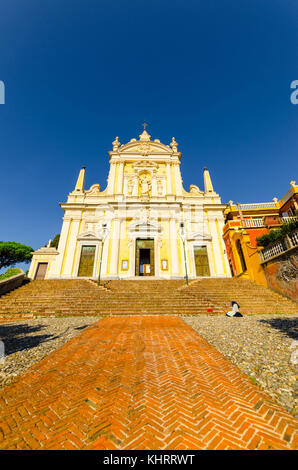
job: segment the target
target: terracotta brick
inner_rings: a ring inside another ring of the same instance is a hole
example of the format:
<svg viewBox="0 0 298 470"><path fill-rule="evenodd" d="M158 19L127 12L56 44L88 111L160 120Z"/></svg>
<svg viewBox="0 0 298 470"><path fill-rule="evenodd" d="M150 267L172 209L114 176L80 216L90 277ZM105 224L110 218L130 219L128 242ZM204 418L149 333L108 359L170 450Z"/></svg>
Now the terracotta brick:
<svg viewBox="0 0 298 470"><path fill-rule="evenodd" d="M249 383L249 379L178 317L166 316L120 316L106 318L90 327L52 353L0 391L0 435L2 439L0 449L134 449L256 449L260 448L293 449L298 446L293 434L298 423L286 410L272 403L271 398Z"/></svg>

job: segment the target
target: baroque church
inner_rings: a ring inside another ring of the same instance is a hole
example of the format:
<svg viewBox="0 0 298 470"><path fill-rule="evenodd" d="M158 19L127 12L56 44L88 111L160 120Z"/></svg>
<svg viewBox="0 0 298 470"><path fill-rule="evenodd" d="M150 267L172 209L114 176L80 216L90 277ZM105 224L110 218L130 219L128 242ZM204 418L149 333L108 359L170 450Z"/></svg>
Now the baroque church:
<svg viewBox="0 0 298 470"><path fill-rule="evenodd" d="M204 189L200 189L197 185L191 185L188 192L184 189L180 170L181 155L174 137L169 145L162 144L159 139L152 140L145 128L138 140L134 138L125 144L121 144L117 136L113 144L113 149L109 152L110 168L106 188L102 191L99 184L93 184L89 189L85 189L85 166L80 171L75 188L68 196L66 203L59 203L64 212L63 223L58 248L44 247L34 252L28 276L33 279L65 279L74 278L105 279L131 279L146 276L157 279L166 279L193 278L205 276L216 277L230 277L231 273L222 236L224 223L224 206L219 196L214 190L208 169L204 169Z"/></svg>

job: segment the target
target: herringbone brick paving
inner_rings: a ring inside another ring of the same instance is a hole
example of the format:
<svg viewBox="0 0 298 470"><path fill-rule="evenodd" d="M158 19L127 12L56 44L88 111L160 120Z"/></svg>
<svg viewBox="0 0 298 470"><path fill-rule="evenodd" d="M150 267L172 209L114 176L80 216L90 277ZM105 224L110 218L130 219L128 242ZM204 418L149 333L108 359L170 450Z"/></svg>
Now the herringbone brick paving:
<svg viewBox="0 0 298 470"><path fill-rule="evenodd" d="M0 449L204 449L297 449L295 433L297 426L296 420L251 383L249 379L178 317L152 316L121 316L106 318L94 324L43 360L2 390L0 396Z"/></svg>

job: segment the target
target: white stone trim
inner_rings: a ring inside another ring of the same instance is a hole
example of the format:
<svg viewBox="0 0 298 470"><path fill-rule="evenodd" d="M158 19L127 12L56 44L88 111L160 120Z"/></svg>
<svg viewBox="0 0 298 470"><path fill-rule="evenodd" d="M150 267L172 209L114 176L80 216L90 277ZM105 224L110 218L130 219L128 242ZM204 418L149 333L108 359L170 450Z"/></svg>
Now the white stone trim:
<svg viewBox="0 0 298 470"><path fill-rule="evenodd" d="M115 162L111 162L110 165L110 170L108 179L107 192L108 195L113 195L114 193L115 180L116 168L116 164Z"/></svg>
<svg viewBox="0 0 298 470"><path fill-rule="evenodd" d="M73 260L74 260L77 237L79 230L80 222L79 218L75 220L74 219L71 228L71 232L69 236L68 248L67 250L64 268L63 275L70 277L71 277L72 273Z"/></svg>
<svg viewBox="0 0 298 470"><path fill-rule="evenodd" d="M160 253L161 243L160 236L158 232L153 232L151 231L148 235L148 232L136 232L132 231L129 235L130 255L130 262L129 277L136 277L135 271L136 265L135 267L136 259L136 239L145 240L154 240L154 276L160 276Z"/></svg>
<svg viewBox="0 0 298 470"><path fill-rule="evenodd" d="M170 240L171 258L172 262L171 269L172 276L179 276L180 274L179 266L178 249L178 237L176 225L176 221L173 217L170 220Z"/></svg>
<svg viewBox="0 0 298 470"><path fill-rule="evenodd" d="M51 265L51 269L48 269L50 277L56 276L59 277L61 274L62 265L66 246L66 243L70 226L70 219L63 218L63 222L58 247L58 251L59 253L55 260L55 262Z"/></svg>
<svg viewBox="0 0 298 470"><path fill-rule="evenodd" d="M212 251L210 238L209 240L203 239L192 240L188 242L188 244L190 252L191 268L192 272L192 277L197 277L196 272L195 260L194 249L196 247L206 246L207 250L208 261L209 265L210 277L212 276L212 277L216 276L213 265L212 260Z"/></svg>
<svg viewBox="0 0 298 470"><path fill-rule="evenodd" d="M166 163L167 179L167 194L170 195L172 194L172 180L171 171L171 167L170 163Z"/></svg>
<svg viewBox="0 0 298 470"><path fill-rule="evenodd" d="M110 270L111 277L112 276L118 276L119 256L120 232L120 219L118 218L114 218L113 221L113 230L111 240L112 241L111 246Z"/></svg>
<svg viewBox="0 0 298 470"><path fill-rule="evenodd" d="M180 172L179 163L175 164L174 165L175 183L176 189L176 195L178 196L182 196L182 183L181 174Z"/></svg>
<svg viewBox="0 0 298 470"><path fill-rule="evenodd" d="M124 166L124 162L121 161L119 164L118 180L117 185L117 192L118 194L122 194L123 188L123 178Z"/></svg>
<svg viewBox="0 0 298 470"><path fill-rule="evenodd" d="M101 244L100 240L84 239L78 240L77 246L78 254L78 255L76 259L74 270L74 277L81 279L85 279L81 275L80 277L78 276L80 261L81 260L82 248L84 246L96 246L95 250L94 261L93 269L92 278L96 278L96 274L99 262L99 259Z"/></svg>

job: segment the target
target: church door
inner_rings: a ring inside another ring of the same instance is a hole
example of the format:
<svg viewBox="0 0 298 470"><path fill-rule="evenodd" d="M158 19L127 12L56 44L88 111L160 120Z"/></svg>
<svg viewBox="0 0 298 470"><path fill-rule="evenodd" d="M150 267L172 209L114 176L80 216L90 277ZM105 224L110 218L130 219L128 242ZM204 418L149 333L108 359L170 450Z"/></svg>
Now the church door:
<svg viewBox="0 0 298 470"><path fill-rule="evenodd" d="M95 246L82 246L81 256L78 274L79 277L91 277L93 276L93 272L95 253Z"/></svg>
<svg viewBox="0 0 298 470"><path fill-rule="evenodd" d="M37 270L36 269L35 279L44 279L45 277L48 265L48 263L38 263Z"/></svg>
<svg viewBox="0 0 298 470"><path fill-rule="evenodd" d="M136 267L135 276L154 276L154 240L148 239L136 239Z"/></svg>
<svg viewBox="0 0 298 470"><path fill-rule="evenodd" d="M206 277L210 276L209 262L208 260L207 247L205 246L197 246L199 247L194 247L194 254L196 270L196 276L201 277Z"/></svg>

